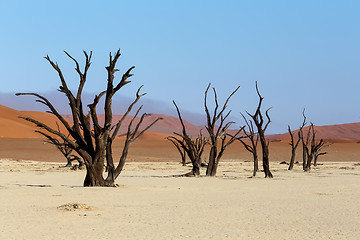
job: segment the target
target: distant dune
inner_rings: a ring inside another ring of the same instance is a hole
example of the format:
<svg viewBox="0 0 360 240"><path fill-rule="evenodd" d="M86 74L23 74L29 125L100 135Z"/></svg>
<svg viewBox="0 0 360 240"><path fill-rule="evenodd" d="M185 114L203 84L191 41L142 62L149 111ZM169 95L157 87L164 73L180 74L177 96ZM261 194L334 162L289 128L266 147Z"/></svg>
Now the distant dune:
<svg viewBox="0 0 360 240"><path fill-rule="evenodd" d="M55 129L57 128L56 123L57 119L51 114L40 112L24 112L1 106L0 107L0 157L4 158L21 159L48 161L64 161L64 158L55 147L49 144L44 144L41 135L34 132L37 128L32 124L22 119L17 116L28 116L48 124ZM179 154L171 142L164 139L175 132L181 132L181 127L178 118L155 114L146 118L144 122L146 126L159 116L164 118L142 136L132 145L128 160L131 161L179 161ZM324 138L336 143L327 150L329 154L323 157L325 161L359 161L360 152L358 141L360 134L360 123L354 123L352 124L347 124L317 127L318 136ZM271 161L288 161L290 152L290 147L287 142L289 138L289 134L268 135L270 141ZM237 140L236 142L227 149L224 158L230 161L237 159L249 160L251 156ZM119 158L122 151L125 129L130 119L126 119L123 128L113 146L115 160ZM201 128L185 122L186 126L189 130L189 134L194 136L198 134ZM118 121L122 115L114 115L114 122ZM205 159L210 148L206 147ZM100 115L100 119L103 119L103 115ZM70 115L66 117L70 121ZM234 133L235 129L229 132ZM66 132L63 128L61 131ZM298 158L302 155L298 154Z"/></svg>
<svg viewBox="0 0 360 240"><path fill-rule="evenodd" d="M355 141L360 139L360 123L350 123L346 124L331 125L321 126L315 126L316 135L318 139L322 139L320 138L326 139L333 142L342 142ZM290 139L290 135L289 133L285 133L283 134L278 134L270 135L268 136L270 140L274 141L279 140L288 140ZM296 138L299 130L294 130L293 133ZM309 127L305 127L304 132L308 131Z"/></svg>
<svg viewBox="0 0 360 240"><path fill-rule="evenodd" d="M56 117L48 113L32 111L19 111L0 105L0 137L5 138L41 138L41 135L34 132L37 129L34 124L28 122L17 117L21 116L25 116L33 118L47 124L52 128L57 129L56 122L59 122ZM348 123L350 124L345 124L321 126L315 126L316 133L318 138L329 139L334 142L339 142L356 141L360 139L360 123ZM145 118L142 125L141 130L159 117L163 118L163 120L159 121L150 129L150 133L145 134L142 138L158 138L164 139L165 136L171 135L175 132L180 133L182 132L182 127L178 118L159 114L153 114ZM184 121L188 134L192 136L197 136L201 129L201 127L196 126L184 120ZM269 135L268 138L272 141L286 141L290 138L288 133L280 134ZM127 127L133 116L128 116L124 121L121 128L120 127L119 135L126 133ZM122 115L113 115L113 125L121 119ZM65 119L71 123L72 119L71 115L63 115ZM99 114L100 125L104 122L104 114ZM133 124L135 126L138 122L140 118L136 118ZM64 128L59 124L62 132L66 132ZM230 130L231 133L235 133L237 130ZM298 130L293 133L297 134ZM204 129L203 133L206 134Z"/></svg>
<svg viewBox="0 0 360 240"><path fill-rule="evenodd" d="M57 129L56 121L57 122L56 117L50 114L42 112L23 111L19 111L0 105L0 137L5 138L41 138L42 136L34 131L37 129L34 124L31 123L19 118L19 116L30 117L37 120L41 122L47 123L51 128ZM65 132L64 128L60 127L61 131Z"/></svg>
<svg viewBox="0 0 360 240"><path fill-rule="evenodd" d="M170 135L166 133L154 132L145 132L139 139L146 141L155 141L164 139Z"/></svg>
<svg viewBox="0 0 360 240"><path fill-rule="evenodd" d="M181 133L182 131L182 127L178 118L170 116L159 114L155 114L145 117L140 128L140 131L150 124L159 117L163 118L163 120L157 122L150 130L152 132L156 132L169 134L173 134L174 132ZM184 123L186 127L188 134L192 136L197 136L201 128L194 125L184 120ZM133 116L128 116L124 121L121 128L120 127L119 136L127 132L127 127L131 120ZM114 125L121 119L123 115L113 115L113 119L112 121ZM104 124L104 114L98 114L100 124ZM133 122L133 126L136 126L140 119L138 116ZM72 120L72 115L63 115L68 121Z"/></svg>

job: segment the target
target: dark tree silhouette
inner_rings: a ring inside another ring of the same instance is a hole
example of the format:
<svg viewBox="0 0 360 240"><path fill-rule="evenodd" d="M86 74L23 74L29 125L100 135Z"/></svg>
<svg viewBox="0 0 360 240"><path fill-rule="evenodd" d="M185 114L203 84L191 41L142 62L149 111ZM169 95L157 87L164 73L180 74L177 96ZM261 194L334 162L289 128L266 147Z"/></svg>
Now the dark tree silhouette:
<svg viewBox="0 0 360 240"><path fill-rule="evenodd" d="M175 102L174 100L173 102L177 111L180 122L182 126L182 133L173 133L178 137L172 136L168 137L168 139L172 141L177 143L186 153L191 161L192 165L192 171L188 173L183 175L184 176L200 176L201 158L202 154L204 150L205 145L208 143L205 137L202 136L201 131L200 132L198 137L194 140L187 134L185 125L182 119L180 111L178 107Z"/></svg>
<svg viewBox="0 0 360 240"><path fill-rule="evenodd" d="M299 136L301 140L302 144L303 163L303 170L305 171L307 165L308 159L309 146L311 137L311 127L313 126L309 126L309 127L306 132L306 135L304 135L304 127L303 129L299 129Z"/></svg>
<svg viewBox="0 0 360 240"><path fill-rule="evenodd" d="M316 139L316 133L315 128L313 123L311 123L309 127L308 135L307 135L305 143L306 162L305 164L304 171L310 171L312 162L314 159L314 164L316 167L318 157L322 155L326 154L326 152L321 152L321 150L331 145L330 143L326 143L323 138L318 141Z"/></svg>
<svg viewBox="0 0 360 240"><path fill-rule="evenodd" d="M60 141L61 140L51 136L50 135L40 131L35 131L47 138L47 141L44 142L48 143L53 144L62 154L66 159L67 161L67 165L66 163L65 167L72 167L72 162L76 160L80 164L76 167L80 169L81 169L84 167L84 163L82 159L76 155L71 153L73 152L73 150L64 140ZM59 128L58 131L60 132Z"/></svg>
<svg viewBox="0 0 360 240"><path fill-rule="evenodd" d="M245 126L241 128L242 130L243 136L237 137L236 139L240 141L247 151L248 151L252 154L253 158L254 166L253 173L253 177L255 177L259 169L258 166L258 157L257 148L259 137L259 135L255 132L253 124L251 120L249 122L245 117L241 112L242 117L243 117L247 127L245 131ZM247 138L250 142L250 144L242 139Z"/></svg>
<svg viewBox="0 0 360 240"><path fill-rule="evenodd" d="M91 64L92 52L88 53L84 51L85 59L84 71L81 71L78 61L65 51L65 53L75 64L75 70L79 76L80 81L75 95L68 87L65 78L58 64L53 62L48 55L45 58L57 73L61 81L61 85L58 90L65 94L69 103L72 115L72 123L70 123L63 118L48 99L36 93L18 93L15 95L31 95L37 97L36 101L45 105L49 108L48 112L56 116L59 121L66 129L70 137L34 119L26 117L24 119L35 124L43 130L60 138L84 160L87 172L84 182L84 186L115 186L114 182L121 172L125 163L130 144L140 137L143 133L156 123L160 118L157 119L147 126L141 132L139 129L144 119L148 114L142 114L138 123L133 126L135 120L139 114L141 107L138 109L128 125L125 142L121 156L117 166L114 165L112 154L112 144L118 132L123 121L128 115L133 107L144 94L140 94L141 86L137 91L135 100L130 105L120 121L116 125L112 126L112 98L118 91L130 82L128 79L132 76L131 72L135 66L128 69L122 76L118 84L114 84L115 73L120 70L114 68L121 54L119 49L114 56L110 53L109 60L109 66L106 67L107 73L107 86L105 90L96 95L92 103L88 105L89 113L84 113L82 98L82 94L85 83L87 79L87 74ZM105 97L104 105L105 117L104 124L100 125L96 109L99 102L104 95ZM105 161L108 174L106 178L103 177Z"/></svg>
<svg viewBox="0 0 360 240"><path fill-rule="evenodd" d="M290 145L292 149L291 152L291 157L288 170L292 170L293 168L296 155L296 150L301 140L301 133L303 129L306 124L306 123L305 108L303 111L303 122L299 129L298 134L297 133L298 137L296 141L295 142L294 135L291 130L290 125L288 125L288 131L290 135Z"/></svg>
<svg viewBox="0 0 360 240"><path fill-rule="evenodd" d="M255 125L256 125L262 149L263 163L263 169L266 177L272 178L273 176L270 170L269 163L269 141L266 140L265 136L265 132L267 128L271 121L270 117L269 117L268 113L271 108L267 109L265 113L265 114L267 118L267 122L265 123L261 112L261 108L262 102L264 98L261 95L258 89L257 82L256 83L256 90L259 97L259 101L258 106L255 113L253 115L247 112L247 113L253 120Z"/></svg>
<svg viewBox="0 0 360 240"><path fill-rule="evenodd" d="M207 122L206 129L209 135L209 142L210 146L209 161L206 173L207 176L215 176L217 171L218 164L226 148L236 140L236 136L242 131L240 130L228 140L227 137L226 130L235 122L230 122L224 123L231 112L231 110L225 114L224 113L226 109L228 103L230 99L237 91L240 87L239 85L229 96L218 113L219 107L216 90L213 87L215 106L212 116L210 113L207 104L207 97L208 91L211 85L209 84L205 92L205 97L204 102L205 110L207 118ZM218 142L220 138L220 147L219 149ZM216 125L218 122L218 126Z"/></svg>
<svg viewBox="0 0 360 240"><path fill-rule="evenodd" d="M317 166L317 161L319 156L325 155L328 153L326 152L321 152L323 149L328 147L332 145L332 143L324 143L323 145L319 147L319 149L315 152L314 157L314 166Z"/></svg>
<svg viewBox="0 0 360 240"><path fill-rule="evenodd" d="M184 148L181 146L184 144L184 140L182 140L182 144L181 144L171 136L165 138L168 140L175 146L179 153L181 157L181 162L183 166L186 166L186 152Z"/></svg>

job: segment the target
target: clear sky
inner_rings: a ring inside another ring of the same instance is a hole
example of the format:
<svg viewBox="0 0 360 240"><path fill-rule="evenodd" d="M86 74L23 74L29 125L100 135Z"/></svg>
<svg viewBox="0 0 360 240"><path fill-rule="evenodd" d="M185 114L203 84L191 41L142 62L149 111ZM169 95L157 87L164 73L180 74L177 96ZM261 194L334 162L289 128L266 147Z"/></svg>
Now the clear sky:
<svg viewBox="0 0 360 240"><path fill-rule="evenodd" d="M57 76L43 57L48 55L61 66L70 86L76 86L78 80L74 74L74 64L63 54L64 49L83 62L82 50L93 50L93 59L86 90L90 95L104 89L106 84L106 73L104 68L108 63L108 54L120 48L122 53L118 68L123 71L135 64L133 83L121 92L121 98L133 97L137 87L144 83L144 90L149 94L143 99L151 111L174 115L174 109L171 103L174 99L192 122L200 124L193 119L204 113L203 101L205 89L210 82L216 88L221 102L240 84L240 89L228 105L232 112L232 118L242 125L239 112L254 112L257 104L255 81L259 84L260 91L265 98L264 107L273 107L270 113L273 121L269 128L271 133L285 132L288 124L295 128L301 123L301 110L306 107L308 119L318 125L360 122L360 0L303 0L299 1L277 0L234 0L214 1L208 0L120 1L10 1L0 0L0 104L21 110L34 100L27 97L18 97L15 101L12 92L34 91L46 94L55 90L60 85Z"/></svg>

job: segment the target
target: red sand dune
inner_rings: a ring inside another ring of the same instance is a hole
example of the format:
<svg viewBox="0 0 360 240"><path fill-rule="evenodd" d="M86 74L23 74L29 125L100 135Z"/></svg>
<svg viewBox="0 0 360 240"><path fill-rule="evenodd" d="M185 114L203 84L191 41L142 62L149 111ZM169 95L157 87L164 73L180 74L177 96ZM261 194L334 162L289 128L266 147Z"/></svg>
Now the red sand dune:
<svg viewBox="0 0 360 240"><path fill-rule="evenodd" d="M0 137L5 138L41 138L42 136L34 131L38 129L35 125L31 123L19 118L19 116L28 117L35 119L41 122L45 123L52 128L57 129L56 121L57 123L58 121L55 116L48 113L41 112L23 111L19 111L0 105ZM64 128L60 127L61 131L65 132Z"/></svg>
<svg viewBox="0 0 360 240"><path fill-rule="evenodd" d="M34 132L37 129L34 124L18 118L18 116L29 116L44 122L55 128L56 128L55 117L50 114L39 112L23 112L0 106L0 158L27 159L31 160L54 161L64 161L63 157L53 145L43 143L42 136ZM129 161L179 161L179 155L177 151L171 143L165 139L175 131L181 131L181 127L177 118L161 115L154 115L146 118L145 124L152 122L156 117L160 116L164 119L147 132L137 141L132 145L129 155ZM355 139L359 139L360 133L360 123L315 127L319 137L323 137L329 139L336 143L327 150L329 154L323 157L325 161L359 161L359 153L360 149ZM290 152L288 143L284 141L289 139L289 134L269 135L270 140L274 141L270 145L271 151L271 161L288 161ZM250 155L237 140L234 144L229 147L225 154L225 158L230 159L251 159ZM115 158L119 158L122 148L124 138L119 136L118 141L114 142L114 154ZM186 126L193 131L192 135L196 135L200 129L186 121ZM116 115L114 121L118 120L122 116ZM128 123L129 119L124 122L124 126ZM210 149L206 148L205 156ZM280 142L275 141L277 138ZM120 134L124 134L123 130Z"/></svg>
<svg viewBox="0 0 360 240"><path fill-rule="evenodd" d="M182 127L178 118L170 116L159 114L154 114L144 118L142 125L141 124L140 130L144 129L144 128L150 124L159 117L164 118L159 121L154 125L153 125L149 131L162 133L173 134L174 132L181 133L182 131ZM188 134L192 136L197 136L200 131L200 127L198 127L184 120L184 123ZM121 135L127 132L127 127L131 120L133 116L128 116L123 122L118 135ZM121 119L123 115L113 115L112 123L115 124ZM98 114L99 120L100 125L104 123L104 114ZM137 117L132 124L134 128L141 118ZM73 120L72 119L71 115L62 115L69 121Z"/></svg>
<svg viewBox="0 0 360 240"><path fill-rule="evenodd" d="M48 113L31 111L19 111L0 105L0 137L5 138L41 138L41 135L34 132L37 128L33 124L17 117L22 116L27 116L48 124L52 128L57 129L56 122L59 122L56 117ZM315 126L318 138L330 139L335 142L340 142L355 141L360 139L360 123L348 123L350 124L345 124L322 126ZM145 118L142 125L141 130L152 122L158 117L164 118L157 123L148 131L152 132L163 133L161 134L157 134L158 138L163 138L176 132L181 134L182 128L178 118L159 114L154 114ZM186 121L183 121L186 127L189 135L194 136L198 135L201 128ZM277 134L268 136L271 141L286 140L290 139L288 132L283 134ZM118 135L126 133L127 127L132 117L128 116L124 121ZM113 115L113 123L118 122L122 115ZM99 113L100 124L102 124L104 120L104 115ZM64 115L65 119L71 121L71 115ZM140 119L137 117L133 124L136 125ZM149 137L149 133L142 137L145 138ZM61 132L66 132L62 126L61 128ZM297 135L298 129L293 132Z"/></svg>
<svg viewBox="0 0 360 240"><path fill-rule="evenodd" d="M315 128L317 139L321 139L322 138L332 142L341 142L356 141L360 139L360 123L349 123L347 124L330 125L322 126L315 126ZM270 140L274 141L279 140L290 140L290 136L288 132L283 134L279 134L271 135L268 136ZM297 138L297 135L299 130L294 130L293 132L295 137ZM305 127L304 129L304 133L308 132L309 127Z"/></svg>
<svg viewBox="0 0 360 240"><path fill-rule="evenodd" d="M166 133L154 132L148 131L144 133L139 137L139 140L148 141L162 141L166 140L166 138L170 136L170 135ZM117 138L122 140L125 139L126 135L127 134L121 134L123 135L118 135Z"/></svg>

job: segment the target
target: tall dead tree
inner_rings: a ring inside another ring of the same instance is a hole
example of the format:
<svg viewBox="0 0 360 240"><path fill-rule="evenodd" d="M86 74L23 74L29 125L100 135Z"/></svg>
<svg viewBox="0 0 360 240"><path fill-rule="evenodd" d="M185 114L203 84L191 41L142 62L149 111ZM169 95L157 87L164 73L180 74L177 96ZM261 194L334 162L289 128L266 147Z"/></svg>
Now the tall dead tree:
<svg viewBox="0 0 360 240"><path fill-rule="evenodd" d="M207 104L207 97L208 91L211 85L209 84L205 92L205 96L204 103L207 120L206 130L208 131L210 141L209 142L210 146L209 161L206 173L207 176L215 176L217 171L218 164L226 148L236 140L236 136L242 131L240 130L228 140L226 132L233 122L224 123L231 112L231 110L225 114L226 107L231 97L237 92L240 87L239 85L229 96L218 113L219 107L216 90L213 87L215 106L212 116L210 113ZM220 138L220 149L218 144Z"/></svg>
<svg viewBox="0 0 360 240"><path fill-rule="evenodd" d="M127 111L122 118L116 125L112 126L112 98L118 91L130 82L128 79L132 76L131 72L135 66L128 69L122 76L118 83L114 85L115 74L118 70L116 64L120 55L120 49L113 56L110 52L109 59L109 66L106 67L107 75L107 86L105 90L96 95L92 103L88 105L89 113L84 113L82 98L82 94L85 83L87 79L87 74L91 64L92 52L88 53L84 51L85 59L85 65L83 71L80 69L80 65L76 59L66 52L65 53L75 64L75 69L80 79L76 94L74 94L68 87L64 76L58 64L53 62L48 55L45 58L57 73L61 82L59 89L60 92L66 95L71 110L72 118L72 123L67 122L59 113L48 99L36 93L18 93L15 95L31 95L37 97L37 101L47 106L51 114L55 115L60 122L66 129L70 137L59 131L54 129L43 123L28 117L22 118L35 124L46 132L54 135L60 138L83 159L86 167L86 175L83 186L115 186L114 182L122 170L129 150L130 144L140 137L143 133L156 123L160 118L157 119L140 131L139 129L144 119L148 114L142 114L137 124L133 123L139 114L141 107L137 110L128 127L122 153L117 166L114 165L112 154L112 143L116 136L124 119L127 117L133 107L144 94L140 94L141 86L137 91L135 100L130 105ZM104 123L100 124L96 109L99 102L104 95L105 97L104 105L105 117ZM106 178L103 177L105 161L108 174Z"/></svg>
<svg viewBox="0 0 360 240"><path fill-rule="evenodd" d="M299 129L298 134L297 133L298 137L296 141L295 141L293 132L291 130L290 125L288 125L288 131L290 135L290 145L292 150L291 151L291 157L288 170L292 170L293 168L296 155L296 150L301 140L301 133L303 129L306 124L306 117L304 111L305 113L305 108L303 111L303 122Z"/></svg>
<svg viewBox="0 0 360 240"><path fill-rule="evenodd" d="M270 170L269 163L269 141L266 140L265 136L265 132L267 128L271 121L270 117L269 117L268 113L271 108L267 109L265 112L265 114L267 118L267 122L264 121L263 116L261 112L261 108L262 102L264 98L261 95L258 89L257 82L256 83L256 90L259 97L259 101L258 106L255 113L253 115L247 112L247 113L253 120L255 125L256 125L262 149L263 165L263 169L266 177L272 178L273 176Z"/></svg>
<svg viewBox="0 0 360 240"><path fill-rule="evenodd" d="M201 132L200 132L198 137L194 140L187 134L186 128L181 116L180 110L179 109L174 100L173 102L176 108L178 115L182 128L182 133L173 133L178 137L172 136L168 137L170 140L176 142L187 154L192 164L192 170L191 172L184 175L185 176L200 176L201 158L202 154L204 150L205 145L208 143L205 137L202 136Z"/></svg>
<svg viewBox="0 0 360 240"><path fill-rule="evenodd" d="M301 140L302 144L303 164L302 162L303 168L304 172L305 171L307 164L308 160L309 147L311 136L311 127L313 126L309 126L309 127L306 132L306 135L304 135L304 127L303 129L299 129L299 136Z"/></svg>

